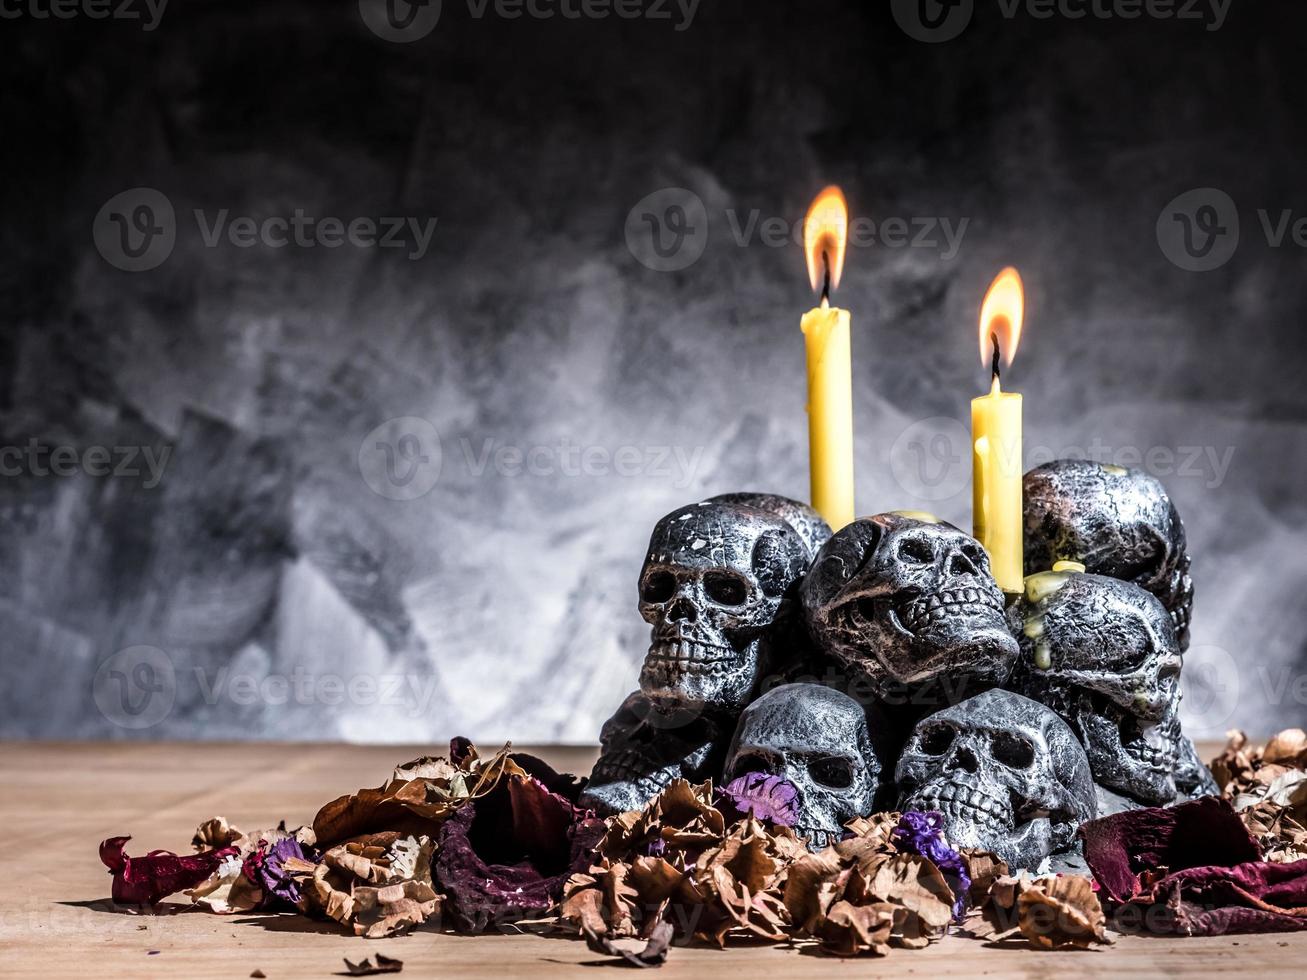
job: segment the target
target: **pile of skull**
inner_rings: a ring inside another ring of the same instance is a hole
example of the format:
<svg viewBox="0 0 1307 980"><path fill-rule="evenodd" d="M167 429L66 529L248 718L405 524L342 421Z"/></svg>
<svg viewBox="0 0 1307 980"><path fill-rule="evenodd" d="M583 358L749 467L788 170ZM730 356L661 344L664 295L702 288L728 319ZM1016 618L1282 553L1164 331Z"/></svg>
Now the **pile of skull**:
<svg viewBox="0 0 1307 980"><path fill-rule="evenodd" d="M815 848L839 839L846 821L894 808L940 812L950 844L992 850L1015 868L1076 868L1076 828L1086 819L1132 807L1164 805L1216 790L1179 726L1179 681L1193 595L1183 525L1165 489L1144 473L1089 462L1061 461L1034 469L1024 478L1025 592L1005 597L992 576L986 552L973 537L926 514L897 512L861 519L834 534L809 506L764 493L723 495L673 512L656 524L639 582L640 612L653 631L639 686L601 730L602 752L583 800L604 814L641 808L673 779L728 781L753 771L783 776L799 790L798 832Z"/></svg>

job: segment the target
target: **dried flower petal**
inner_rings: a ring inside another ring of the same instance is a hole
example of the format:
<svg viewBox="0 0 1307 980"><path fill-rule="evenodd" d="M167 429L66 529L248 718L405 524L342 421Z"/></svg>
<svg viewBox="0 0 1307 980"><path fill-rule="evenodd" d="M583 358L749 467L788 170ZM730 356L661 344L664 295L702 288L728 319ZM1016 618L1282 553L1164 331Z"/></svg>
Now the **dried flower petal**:
<svg viewBox="0 0 1307 980"><path fill-rule="evenodd" d="M113 876L111 896L114 903L154 905L169 895L194 887L209 878L226 857L237 855L236 849L226 848L183 856L165 850L155 850L142 857L129 858L123 849L131 836L122 836L104 840L100 846L100 859Z"/></svg>
<svg viewBox="0 0 1307 980"><path fill-rule="evenodd" d="M959 853L948 846L943 837L943 815L936 812L904 812L892 835L895 843L906 852L926 857L945 875L954 896L952 907L955 919L961 920L964 914L971 881L967 864Z"/></svg>
<svg viewBox="0 0 1307 980"><path fill-rule="evenodd" d="M772 825L792 826L797 822L799 801L797 788L782 777L758 772L749 772L731 781L720 790L720 803L729 819L734 820L749 816Z"/></svg>
<svg viewBox="0 0 1307 980"><path fill-rule="evenodd" d="M1104 912L1089 879L1079 874L1039 878L1018 897L1018 920L1021 933L1037 948L1050 949L1066 946L1086 948L1093 943L1107 943Z"/></svg>
<svg viewBox="0 0 1307 980"><path fill-rule="evenodd" d="M825 951L840 956L853 956L865 953L879 956L888 955L890 937L894 927L897 908L889 903L875 903L867 905L854 905L846 901L835 902L820 923L815 934Z"/></svg>
<svg viewBox="0 0 1307 980"><path fill-rule="evenodd" d="M586 936L587 944L592 951L621 958L628 965L638 967L657 967L662 965L666 960L674 932L670 923L660 922L654 926L645 946L637 950L630 950L620 946L606 936Z"/></svg>

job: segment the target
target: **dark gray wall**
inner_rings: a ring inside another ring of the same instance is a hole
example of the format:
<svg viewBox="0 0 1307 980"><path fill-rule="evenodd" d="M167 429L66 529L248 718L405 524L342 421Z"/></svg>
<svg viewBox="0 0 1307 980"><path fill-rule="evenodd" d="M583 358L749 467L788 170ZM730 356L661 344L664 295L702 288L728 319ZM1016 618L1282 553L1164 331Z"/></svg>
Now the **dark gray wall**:
<svg viewBox="0 0 1307 980"><path fill-rule="evenodd" d="M1302 3L1236 0L1224 20L1189 20L1004 17L996 0L977 0L967 29L946 44L913 40L884 3L703 1L690 20L670 3L671 20L508 19L447 0L434 31L406 44L370 32L356 2L172 3L150 31L140 21L24 18L3 23L0 259L5 477L0 482L0 735L7 737L160 737L424 740L447 736L586 741L633 683L646 638L633 587L652 523L681 502L746 487L806 496L803 352L797 318L812 303L797 247L768 240L749 215L795 224L820 186L841 183L858 216L931 223L934 245L878 241L852 250L837 300L854 312L859 510L923 507L968 525L967 402L985 383L973 333L981 293L1001 265L1019 265L1031 293L1027 337L1010 382L1027 397L1027 448L1041 458L1078 451L1148 465L1170 485L1190 529L1199 592L1186 707L1194 735L1302 721L1307 545L1301 489L1307 481L1304 247L1270 243L1257 210L1306 216ZM428 247L288 246L205 238L215 221L294 215L438 220ZM688 208L682 251L660 259L644 214L669 219L669 203ZM1175 210L1228 229L1204 258L1185 257ZM938 227L966 228L954 255Z"/></svg>

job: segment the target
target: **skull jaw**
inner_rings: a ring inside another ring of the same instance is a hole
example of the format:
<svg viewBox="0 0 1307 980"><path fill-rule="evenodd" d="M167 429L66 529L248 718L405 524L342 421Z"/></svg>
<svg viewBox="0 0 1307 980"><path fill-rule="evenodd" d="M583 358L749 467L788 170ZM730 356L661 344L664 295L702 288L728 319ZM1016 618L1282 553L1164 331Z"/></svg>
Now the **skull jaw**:
<svg viewBox="0 0 1307 980"><path fill-rule="evenodd" d="M660 639L656 633L641 671L639 682L642 693L660 710L681 713L696 717L706 714L737 714L750 700L762 676L763 642L757 637L738 650L732 647Z"/></svg>
<svg viewBox="0 0 1307 980"><path fill-rule="evenodd" d="M1080 723L1094 780L1101 785L1143 803L1160 806L1174 802L1178 793L1174 773L1176 764L1176 745L1167 738L1163 725L1152 726L1135 739L1123 743L1120 722L1105 716L1092 715L1081 717Z"/></svg>
<svg viewBox="0 0 1307 980"><path fill-rule="evenodd" d="M844 666L871 685L879 698L887 703L953 704L1003 683L1008 679L1019 655L1019 646L1000 613L986 611L931 623L914 632L906 628L893 610L887 610L887 618L833 651Z"/></svg>
<svg viewBox="0 0 1307 980"><path fill-rule="evenodd" d="M586 788L579 798L580 806L591 809L602 815L609 815L642 809L674 780L683 776L679 765L668 765L645 774L622 777L605 774L598 775Z"/></svg>
<svg viewBox="0 0 1307 980"><path fill-rule="evenodd" d="M604 815L642 809L675 779L684 778L696 781L717 770L723 748L720 733L710 726L700 732L695 740L682 739L666 730L641 726L604 744L603 751L579 800L581 806L592 808Z"/></svg>
<svg viewBox="0 0 1307 980"><path fill-rule="evenodd" d="M1049 856L1068 843L1071 834L1059 833L1049 816L1040 816L1021 822L1013 815L1007 787L994 785L987 780L970 780L965 783L954 778L932 781L912 791L902 805L903 810L933 811L942 814L945 840L955 849L971 848L995 852L1014 871L1024 868L1035 869Z"/></svg>

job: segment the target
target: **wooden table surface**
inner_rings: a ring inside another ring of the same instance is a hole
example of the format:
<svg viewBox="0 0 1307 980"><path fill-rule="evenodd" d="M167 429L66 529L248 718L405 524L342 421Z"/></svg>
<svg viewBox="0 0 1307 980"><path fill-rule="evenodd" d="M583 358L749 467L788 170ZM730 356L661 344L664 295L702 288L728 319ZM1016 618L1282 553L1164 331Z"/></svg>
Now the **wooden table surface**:
<svg viewBox="0 0 1307 980"><path fill-rule="evenodd" d="M220 916L194 911L149 916L114 912L108 905L110 878L98 859L97 846L105 837L131 833L131 855L161 847L187 853L192 832L203 819L221 814L243 828L308 822L320 804L343 793L382 783L393 766L428 750L403 747L135 744L50 745L9 743L0 747L0 977L247 978L257 969L270 978L323 978L343 972L343 957L356 961L379 952L403 960L405 977L495 977L585 975L581 967L601 960L578 941L527 935L466 937L427 932L378 941L362 940L298 916ZM1112 947L1083 952L1038 952L1024 948L1000 948L953 936L923 951L896 950L887 958L843 961L785 947L675 948L660 975L663 980L720 972L722 976L782 976L983 975L997 977L1164 975L1303 976L1307 955L1307 933L1199 939L1122 936ZM586 772L594 754L590 749L533 749L560 769Z"/></svg>

